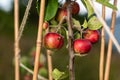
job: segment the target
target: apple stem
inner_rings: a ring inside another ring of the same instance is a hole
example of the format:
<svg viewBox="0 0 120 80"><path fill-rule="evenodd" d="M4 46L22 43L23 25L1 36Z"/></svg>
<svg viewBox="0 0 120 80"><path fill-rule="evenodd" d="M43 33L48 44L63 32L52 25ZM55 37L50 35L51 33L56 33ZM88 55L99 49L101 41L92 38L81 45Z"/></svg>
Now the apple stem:
<svg viewBox="0 0 120 80"><path fill-rule="evenodd" d="M73 28L72 20L71 9L71 5L68 5L67 10L67 17L68 31L68 42L69 56L69 74L70 80L75 80L74 66L74 54L72 42L73 42L73 35L72 26Z"/></svg>
<svg viewBox="0 0 120 80"><path fill-rule="evenodd" d="M66 18L66 16L63 16L58 25L56 32L57 34L58 30L63 26L61 26L64 21Z"/></svg>

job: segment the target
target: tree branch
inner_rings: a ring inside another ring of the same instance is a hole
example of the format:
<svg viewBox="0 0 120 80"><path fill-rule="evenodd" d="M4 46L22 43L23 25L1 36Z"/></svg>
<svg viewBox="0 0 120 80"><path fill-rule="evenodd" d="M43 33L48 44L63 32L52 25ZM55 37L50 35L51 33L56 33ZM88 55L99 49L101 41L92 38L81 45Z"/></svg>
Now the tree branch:
<svg viewBox="0 0 120 80"><path fill-rule="evenodd" d="M72 6L68 5L67 10L67 17L68 31L68 42L69 56L69 72L70 80L75 80L74 67L74 54L72 42L73 42L73 37L72 26L73 28L72 19L71 11L71 7Z"/></svg>
<svg viewBox="0 0 120 80"><path fill-rule="evenodd" d="M33 71L24 65L25 64L20 63L20 66L27 71L32 74L33 74ZM45 78L40 75L38 75L38 79L41 80L48 80Z"/></svg>
<svg viewBox="0 0 120 80"><path fill-rule="evenodd" d="M25 11L23 19L20 26L18 37L18 41L19 41L21 37L24 30L24 29L28 16L32 3L33 0L29 0L28 3L27 7Z"/></svg>

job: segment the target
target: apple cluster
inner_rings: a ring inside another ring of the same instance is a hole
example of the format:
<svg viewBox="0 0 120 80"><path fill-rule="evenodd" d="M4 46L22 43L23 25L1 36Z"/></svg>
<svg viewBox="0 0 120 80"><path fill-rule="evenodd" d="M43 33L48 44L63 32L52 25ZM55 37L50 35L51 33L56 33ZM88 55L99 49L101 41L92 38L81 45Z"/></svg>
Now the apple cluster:
<svg viewBox="0 0 120 80"><path fill-rule="evenodd" d="M74 40L73 45L74 52L82 54L86 54L87 53L91 50L92 46L92 44L93 44L99 41L100 34L98 30L92 30L88 29L84 31L86 32L83 33L83 38L78 39Z"/></svg>
<svg viewBox="0 0 120 80"><path fill-rule="evenodd" d="M80 37L76 39L73 40L73 44L72 42L74 52L80 54L80 55L88 53L91 49L92 48L92 44L96 43L97 42L98 42L100 35L99 31L97 30L91 30L87 28L85 29L83 29L83 32L81 29L82 34L80 34ZM44 35L43 43L44 41L44 46L48 49L52 50L56 50L62 48L63 44L64 46L65 39L64 41L64 36L56 32L49 32ZM70 1L72 2L65 2L62 7L59 8L55 17L55 18L58 23L62 22L60 21L64 19L62 18L67 16L67 7L70 3L71 5L71 14L74 15L78 14L80 10L80 7L78 3L74 1ZM45 29L49 28L49 24L48 22L44 22L43 25L43 29ZM63 21L64 24L67 22Z"/></svg>

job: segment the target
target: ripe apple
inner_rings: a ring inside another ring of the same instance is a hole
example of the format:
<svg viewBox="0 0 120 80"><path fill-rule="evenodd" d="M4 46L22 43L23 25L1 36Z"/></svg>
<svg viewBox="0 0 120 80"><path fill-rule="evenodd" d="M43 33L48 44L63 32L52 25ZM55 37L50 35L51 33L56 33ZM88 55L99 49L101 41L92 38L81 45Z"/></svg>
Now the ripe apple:
<svg viewBox="0 0 120 80"><path fill-rule="evenodd" d="M86 39L77 39L73 41L73 48L75 53L84 54L85 54L91 50L92 45L90 41Z"/></svg>
<svg viewBox="0 0 120 80"><path fill-rule="evenodd" d="M72 14L75 15L79 13L80 9L79 4L76 2L72 2Z"/></svg>
<svg viewBox="0 0 120 80"><path fill-rule="evenodd" d="M46 20L43 24L43 29L46 30L49 26L49 24Z"/></svg>
<svg viewBox="0 0 120 80"><path fill-rule="evenodd" d="M72 12L73 15L75 15L79 13L80 9L79 4L77 2L73 1L69 2L64 2L66 3L62 6L65 8L67 8L68 5L71 4Z"/></svg>
<svg viewBox="0 0 120 80"><path fill-rule="evenodd" d="M47 33L44 37L44 41L43 39L44 43L44 46L49 49L60 49L63 45L64 41L63 37L59 34L58 33L50 32L51 33Z"/></svg>
<svg viewBox="0 0 120 80"><path fill-rule="evenodd" d="M63 17L63 16L67 16L67 12L66 8L59 8L56 16L56 19L59 23Z"/></svg>
<svg viewBox="0 0 120 80"><path fill-rule="evenodd" d="M85 39L86 39L90 41L91 43L95 43L99 41L100 34L98 30L92 30L88 29L84 32L86 33L83 33L84 40Z"/></svg>

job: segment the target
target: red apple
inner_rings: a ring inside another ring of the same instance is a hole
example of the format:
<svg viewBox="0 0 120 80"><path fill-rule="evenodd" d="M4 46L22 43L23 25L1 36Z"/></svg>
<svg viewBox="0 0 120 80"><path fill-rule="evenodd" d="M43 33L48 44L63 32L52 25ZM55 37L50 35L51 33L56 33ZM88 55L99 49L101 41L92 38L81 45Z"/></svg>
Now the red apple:
<svg viewBox="0 0 120 80"><path fill-rule="evenodd" d="M79 4L76 2L72 2L72 14L75 15L79 13L80 9Z"/></svg>
<svg viewBox="0 0 120 80"><path fill-rule="evenodd" d="M59 23L60 21L63 17L63 16L67 16L67 12L66 8L59 8L56 16L56 19Z"/></svg>
<svg viewBox="0 0 120 80"><path fill-rule="evenodd" d="M43 24L43 29L46 30L49 26L49 24L46 20Z"/></svg>
<svg viewBox="0 0 120 80"><path fill-rule="evenodd" d="M86 33L83 33L84 40L85 39L86 39L90 41L91 43L95 43L99 41L100 34L98 30L92 30L88 29L84 32Z"/></svg>
<svg viewBox="0 0 120 80"><path fill-rule="evenodd" d="M49 49L59 49L63 46L64 40L62 36L60 34L51 32L49 33L47 33L44 37L44 46Z"/></svg>
<svg viewBox="0 0 120 80"><path fill-rule="evenodd" d="M90 41L86 39L77 39L73 41L73 48L75 53L85 54L91 50L92 45Z"/></svg>
<svg viewBox="0 0 120 80"><path fill-rule="evenodd" d="M72 10L72 14L75 15L79 13L80 9L79 4L77 2L73 1L69 2L64 2L66 3L62 6L65 8L67 8L68 5L71 4Z"/></svg>

